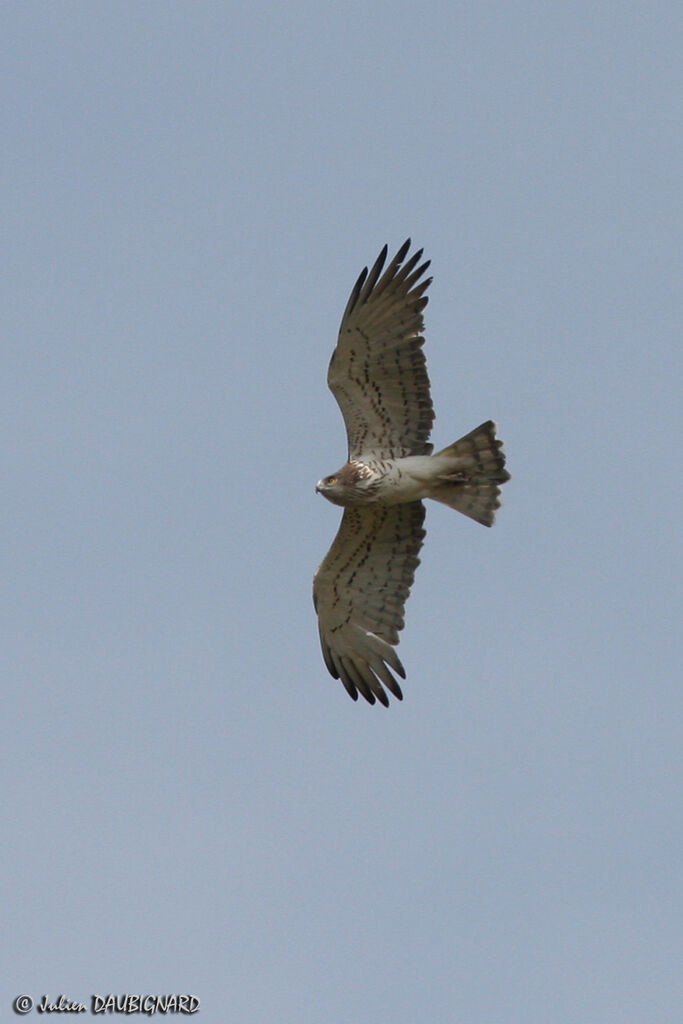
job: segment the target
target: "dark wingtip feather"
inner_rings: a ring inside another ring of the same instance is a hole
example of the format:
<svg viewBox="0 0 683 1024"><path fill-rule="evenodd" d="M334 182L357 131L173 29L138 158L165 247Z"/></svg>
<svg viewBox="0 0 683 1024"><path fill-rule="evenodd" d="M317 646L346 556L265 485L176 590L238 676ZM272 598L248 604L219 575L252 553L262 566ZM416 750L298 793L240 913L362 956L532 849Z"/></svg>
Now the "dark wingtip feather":
<svg viewBox="0 0 683 1024"><path fill-rule="evenodd" d="M373 290L379 278L385 263L388 251L387 245L385 244L365 281L357 300L357 304L361 305L366 302Z"/></svg>
<svg viewBox="0 0 683 1024"><path fill-rule="evenodd" d="M360 274L352 290L342 317L342 322L354 308L357 302L368 274L368 269L366 266Z"/></svg>
<svg viewBox="0 0 683 1024"><path fill-rule="evenodd" d="M375 694L379 702L385 707L389 708L389 700L386 694L379 685L375 692Z"/></svg>
<svg viewBox="0 0 683 1024"><path fill-rule="evenodd" d="M401 687L388 670L387 671L388 679L383 680L385 685L388 687L393 696L395 696L399 701L403 699ZM388 682L390 678L391 682Z"/></svg>
<svg viewBox="0 0 683 1024"><path fill-rule="evenodd" d="M339 675L335 678L340 678L343 685L346 691L353 701L356 702L358 699L358 693L354 685L347 679L342 676L340 677Z"/></svg>

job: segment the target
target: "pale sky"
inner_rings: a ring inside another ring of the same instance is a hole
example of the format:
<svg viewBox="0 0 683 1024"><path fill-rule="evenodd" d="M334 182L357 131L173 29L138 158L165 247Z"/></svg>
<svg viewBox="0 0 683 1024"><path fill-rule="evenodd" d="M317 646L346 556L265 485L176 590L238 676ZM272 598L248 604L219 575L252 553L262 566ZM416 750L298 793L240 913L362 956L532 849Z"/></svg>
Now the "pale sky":
<svg viewBox="0 0 683 1024"><path fill-rule="evenodd" d="M664 3L329 3L30 2L2 4L2 289L3 595L5 894L2 1003L8 1021L15 996L192 993L201 998L200 1020L220 1024L680 1024L683 1014L683 697L681 691L680 417L682 93L680 4ZM437 417L432 439L442 447L490 417L497 420L512 477L492 531L434 504L399 651L407 671L402 705L354 705L322 665L310 580L334 536L341 513L314 493L315 482L345 461L345 429L324 375L354 278L386 242L393 252L408 235L433 263L425 345Z"/></svg>

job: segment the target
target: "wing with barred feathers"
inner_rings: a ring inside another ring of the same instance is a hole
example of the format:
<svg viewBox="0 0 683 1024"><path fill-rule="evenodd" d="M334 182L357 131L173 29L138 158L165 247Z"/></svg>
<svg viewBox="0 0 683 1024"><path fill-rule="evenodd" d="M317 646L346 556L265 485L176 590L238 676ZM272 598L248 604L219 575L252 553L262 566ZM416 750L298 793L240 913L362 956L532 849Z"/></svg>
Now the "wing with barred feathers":
<svg viewBox="0 0 683 1024"><path fill-rule="evenodd" d="M423 250L417 251L403 264L411 243L407 240L382 274L388 250L385 245L370 272L365 268L355 284L342 319L337 344L328 369L328 384L341 409L347 430L349 458L391 458L432 453L428 440L434 418L425 358L423 352L423 312L428 300L424 294L432 279L420 280L429 265L429 260L418 266Z"/></svg>
<svg viewBox="0 0 683 1024"><path fill-rule="evenodd" d="M398 699L402 699L401 689L389 668L405 679L405 672L395 650L404 621L404 608L419 560L419 553L425 533L423 526L425 510L421 501L392 506L376 505L346 507L336 538L314 578L313 599L318 617L321 646L326 666L333 677L340 679L351 697L356 701L359 693L372 705L377 698L386 707L389 703L383 685Z"/></svg>

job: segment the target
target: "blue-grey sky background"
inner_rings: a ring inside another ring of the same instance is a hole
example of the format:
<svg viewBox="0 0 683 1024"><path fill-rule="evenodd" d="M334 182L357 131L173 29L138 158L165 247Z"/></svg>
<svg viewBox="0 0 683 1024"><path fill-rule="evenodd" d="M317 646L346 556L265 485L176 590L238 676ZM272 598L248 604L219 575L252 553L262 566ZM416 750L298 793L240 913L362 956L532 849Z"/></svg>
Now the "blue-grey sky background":
<svg viewBox="0 0 683 1024"><path fill-rule="evenodd" d="M457 1022L461 1024L679 1024L683 1016L683 939L680 448L682 16L677 2L312 3L93 2L2 5L2 340L4 805L4 1014L15 995L195 992L203 1021L273 1024ZM354 279L386 241L394 251L408 235L433 259L426 349L437 416L433 441L444 446L489 417L497 419L513 477L493 531L434 504L399 651L408 672L402 705L353 704L322 665L310 592L312 575L335 534L340 512L313 493L316 480L345 460L344 424L324 381L341 314Z"/></svg>

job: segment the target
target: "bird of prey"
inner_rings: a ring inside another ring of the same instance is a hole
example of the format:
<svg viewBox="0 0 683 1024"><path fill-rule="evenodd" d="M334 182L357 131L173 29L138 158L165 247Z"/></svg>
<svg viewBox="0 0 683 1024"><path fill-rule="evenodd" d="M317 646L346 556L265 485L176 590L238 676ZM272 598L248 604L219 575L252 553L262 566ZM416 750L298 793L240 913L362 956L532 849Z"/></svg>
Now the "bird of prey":
<svg viewBox="0 0 683 1024"><path fill-rule="evenodd" d="M313 591L323 657L330 674L341 682L355 701L359 693L370 703L390 704L385 689L401 701L403 693L392 671L405 680L405 672L395 650L404 621L404 606L411 587L423 538L424 498L432 498L489 527L499 504L500 485L509 479L495 423L490 420L436 454L428 441L434 417L423 345L425 293L432 279L422 279L430 261L420 264L423 249L406 258L411 244L408 238L383 272L388 250L385 245L370 272L365 267L356 282L343 315L336 346L328 370L327 382L342 411L348 437L348 458L343 468L319 481L315 490L344 511L337 536L314 578Z"/></svg>

